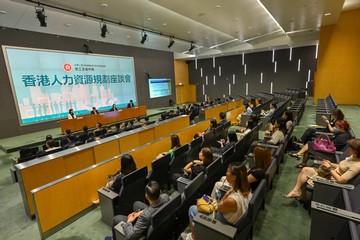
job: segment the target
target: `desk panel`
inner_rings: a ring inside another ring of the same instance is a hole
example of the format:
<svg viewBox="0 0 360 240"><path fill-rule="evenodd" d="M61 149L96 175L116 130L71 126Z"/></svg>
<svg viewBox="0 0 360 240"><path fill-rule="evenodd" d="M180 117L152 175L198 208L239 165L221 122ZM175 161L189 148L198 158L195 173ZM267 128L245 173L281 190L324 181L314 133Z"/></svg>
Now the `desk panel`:
<svg viewBox="0 0 360 240"><path fill-rule="evenodd" d="M95 160L93 150L92 148L88 148L78 152L68 155L63 156L63 159L65 170L66 175L71 174L78 171L86 168L94 164L95 164Z"/></svg>
<svg viewBox="0 0 360 240"><path fill-rule="evenodd" d="M117 158L107 163L79 174L75 177L69 178L68 181L62 182L47 188L44 191L34 192L33 197L37 205L37 217L41 227L41 231L45 233L62 222L69 216L77 214L80 209L85 209L89 207L94 203L91 202L98 198L97 189L105 185L107 175L116 171L119 167L119 159ZM63 202L70 202L73 204L64 205ZM103 179L103 181L99 181L99 179ZM58 209L55 211L51 210L53 209Z"/></svg>
<svg viewBox="0 0 360 240"><path fill-rule="evenodd" d="M19 184L21 189L21 187L25 188L25 191L22 191L23 197L24 206L30 213L34 214L34 208L30 196L30 190L56 180L65 176L66 174L65 169L62 158L58 158L51 161L46 161L41 164L35 165L30 168L24 168L21 172L17 170L17 175L21 177L19 177ZM26 202L24 199L25 196Z"/></svg>
<svg viewBox="0 0 360 240"><path fill-rule="evenodd" d="M107 159L109 159L115 156L120 154L119 141L116 139L113 140L96 146L93 149L94 154L96 162L97 163L101 162Z"/></svg>

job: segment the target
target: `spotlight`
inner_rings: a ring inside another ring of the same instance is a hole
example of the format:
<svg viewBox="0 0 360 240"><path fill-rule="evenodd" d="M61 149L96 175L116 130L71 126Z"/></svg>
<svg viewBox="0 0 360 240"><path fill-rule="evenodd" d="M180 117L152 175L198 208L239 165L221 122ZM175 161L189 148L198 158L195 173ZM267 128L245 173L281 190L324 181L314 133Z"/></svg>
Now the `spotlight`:
<svg viewBox="0 0 360 240"><path fill-rule="evenodd" d="M195 45L193 45L193 42L190 42L190 47L188 51L191 52L195 47Z"/></svg>
<svg viewBox="0 0 360 240"><path fill-rule="evenodd" d="M172 36L171 38L170 36L169 41L169 45L166 47L171 48L175 42Z"/></svg>
<svg viewBox="0 0 360 240"><path fill-rule="evenodd" d="M101 37L105 38L107 33L108 33L108 31L107 27L106 22L102 21L100 23L101 35L100 33Z"/></svg>
<svg viewBox="0 0 360 240"><path fill-rule="evenodd" d="M143 29L141 36L142 38L140 42L142 44L144 44L148 37L148 36L144 30Z"/></svg>
<svg viewBox="0 0 360 240"><path fill-rule="evenodd" d="M41 28L42 27L47 27L46 18L48 17L45 15L45 11L43 7L42 8L38 6L39 7L35 7L36 13L36 18L39 20Z"/></svg>

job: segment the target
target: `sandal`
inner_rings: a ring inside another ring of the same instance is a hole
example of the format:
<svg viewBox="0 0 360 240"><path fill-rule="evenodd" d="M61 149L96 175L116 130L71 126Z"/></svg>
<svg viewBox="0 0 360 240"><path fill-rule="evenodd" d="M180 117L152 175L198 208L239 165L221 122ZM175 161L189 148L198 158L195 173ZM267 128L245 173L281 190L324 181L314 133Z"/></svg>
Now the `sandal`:
<svg viewBox="0 0 360 240"><path fill-rule="evenodd" d="M289 196L289 194L286 195L285 193L283 196L283 198L290 199L300 199L301 197L301 195L299 195L293 194Z"/></svg>
<svg viewBox="0 0 360 240"><path fill-rule="evenodd" d="M299 164L298 164L294 167L299 168L301 169L305 167L307 165L305 165L301 163Z"/></svg>
<svg viewBox="0 0 360 240"><path fill-rule="evenodd" d="M300 160L301 156L300 156L296 153L288 153L289 156L297 159L298 160Z"/></svg>

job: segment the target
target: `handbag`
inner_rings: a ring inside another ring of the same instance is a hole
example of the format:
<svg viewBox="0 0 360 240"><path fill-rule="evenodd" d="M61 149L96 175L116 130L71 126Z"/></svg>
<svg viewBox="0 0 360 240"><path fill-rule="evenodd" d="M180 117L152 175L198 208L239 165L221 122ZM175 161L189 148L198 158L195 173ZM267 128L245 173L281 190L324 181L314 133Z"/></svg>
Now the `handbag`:
<svg viewBox="0 0 360 240"><path fill-rule="evenodd" d="M217 201L209 196L204 194L202 197L197 200L197 208L199 212L209 214L215 212L217 208Z"/></svg>
<svg viewBox="0 0 360 240"><path fill-rule="evenodd" d="M312 149L315 151L326 153L328 153L335 154L336 150L335 144L330 140L329 136L325 134L321 134L313 141L312 145ZM323 138L325 135L325 139Z"/></svg>

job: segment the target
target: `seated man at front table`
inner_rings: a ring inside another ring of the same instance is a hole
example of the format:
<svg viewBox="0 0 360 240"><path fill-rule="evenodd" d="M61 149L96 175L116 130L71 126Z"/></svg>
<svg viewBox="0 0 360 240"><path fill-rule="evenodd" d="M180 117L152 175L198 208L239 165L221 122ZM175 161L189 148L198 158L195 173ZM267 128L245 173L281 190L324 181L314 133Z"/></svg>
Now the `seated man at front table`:
<svg viewBox="0 0 360 240"><path fill-rule="evenodd" d="M93 107L91 113L91 115L95 115L99 114L98 109L97 111L96 107Z"/></svg>
<svg viewBox="0 0 360 240"><path fill-rule="evenodd" d="M136 106L133 104L133 100L130 100L129 104L128 102L127 108L132 108Z"/></svg>
<svg viewBox="0 0 360 240"><path fill-rule="evenodd" d="M108 111L118 111L117 106L116 108L116 104L113 104L111 109Z"/></svg>
<svg viewBox="0 0 360 240"><path fill-rule="evenodd" d="M113 229L112 227L113 235L113 239L116 239L114 227L120 223L123 229L124 234L126 239L138 239L145 234L149 227L151 223L151 216L165 203L169 201L169 196L165 194L160 194L160 185L155 181L150 181L145 188L145 197L149 202L149 206L143 203L138 201L133 204L133 210L135 211L127 216L122 215L118 215L113 218Z"/></svg>

